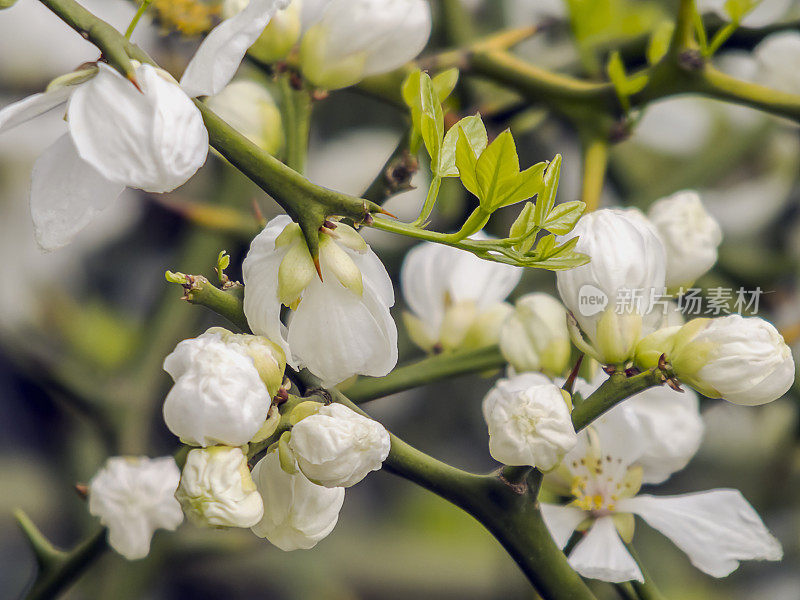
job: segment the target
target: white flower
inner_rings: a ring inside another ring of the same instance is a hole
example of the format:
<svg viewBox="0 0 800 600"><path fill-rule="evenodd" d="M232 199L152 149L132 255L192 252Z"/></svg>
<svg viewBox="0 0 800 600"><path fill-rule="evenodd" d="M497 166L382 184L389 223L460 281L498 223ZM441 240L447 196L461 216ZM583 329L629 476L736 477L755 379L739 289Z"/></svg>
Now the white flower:
<svg viewBox="0 0 800 600"><path fill-rule="evenodd" d="M722 231L718 223L705 209L698 193L693 191L682 191L657 201L649 208L648 217L658 231L666 250L666 285L671 288L689 287L716 263L718 255L717 249L722 240Z"/></svg>
<svg viewBox="0 0 800 600"><path fill-rule="evenodd" d="M631 140L635 143L664 154L682 156L695 154L704 149L711 139L714 132L714 107L711 100L695 97L681 97L660 100L648 105L632 134Z"/></svg>
<svg viewBox="0 0 800 600"><path fill-rule="evenodd" d="M528 465L547 471L555 467L561 459L576 444L576 435L572 424L568 402L569 395L551 382L533 386L520 390L513 389L513 385L498 383L484 398L482 407L484 418L488 426L490 455L497 461L507 465Z"/></svg>
<svg viewBox="0 0 800 600"><path fill-rule="evenodd" d="M287 6L275 13L264 30L250 48L249 53L261 62L268 63L285 58L299 39L301 30L301 14L302 0L292 0ZM222 18L227 19L232 18L243 11L247 6L250 0L223 0L222 7Z"/></svg>
<svg viewBox="0 0 800 600"><path fill-rule="evenodd" d="M800 93L800 75L798 71L800 64L800 34L795 30L771 34L765 38L754 48L753 53L756 59L758 69L756 78L757 82L777 90L795 94Z"/></svg>
<svg viewBox="0 0 800 600"><path fill-rule="evenodd" d="M568 365L571 349L566 310L560 302L548 294L540 293L532 293L520 297L515 304L514 311L505 321L500 333L500 348L503 355L517 372L534 371L543 371L553 376L562 374Z"/></svg>
<svg viewBox="0 0 800 600"><path fill-rule="evenodd" d="M262 496L265 509L263 519L252 528L253 533L268 540L277 547L285 551L313 548L317 543L329 535L336 525L346 492L342 487L329 488L312 483L299 471L294 474L288 474L281 467L277 450L269 453L255 465L252 475L258 489Z"/></svg>
<svg viewBox="0 0 800 600"><path fill-rule="evenodd" d="M302 419L292 428L289 446L296 457L299 468L310 481L326 487L349 487L361 481L369 472L379 470L390 452L390 440L388 432L381 424L340 404L331 404L320 408L316 413Z"/></svg>
<svg viewBox="0 0 800 600"><path fill-rule="evenodd" d="M245 286L244 311L252 330L281 345L286 353L288 363L295 368L304 366L322 379L325 386L332 386L356 374L385 376L397 363L397 330L389 311L394 302L392 283L382 263L356 231L344 224L339 224L332 235L321 234L320 263L323 281L318 277L308 249L297 225L287 216L278 216L253 241L242 267ZM293 308L287 328L281 323L280 314L282 303Z"/></svg>
<svg viewBox="0 0 800 600"><path fill-rule="evenodd" d="M705 429L697 395L690 389L679 392L664 386L650 388L632 396L613 408L606 414L626 413L619 417L635 427L639 441L639 454L635 463L643 467L643 483L652 484L660 483L685 467L696 453L701 443ZM600 372L590 384L579 378L574 383L574 393L580 393L584 400L608 379L604 372Z"/></svg>
<svg viewBox="0 0 800 600"><path fill-rule="evenodd" d="M284 140L281 115L270 92L262 85L250 80L238 80L228 85L223 91L207 100L207 104L215 113L252 142L270 154L277 154L283 145Z"/></svg>
<svg viewBox="0 0 800 600"><path fill-rule="evenodd" d="M569 564L582 576L613 582L643 579L640 569L623 544L621 537L629 541L633 535L633 515L638 515L668 538L686 553L694 566L713 577L724 577L737 568L740 560L780 560L783 554L780 544L768 531L754 510L737 490L723 489L673 496L636 495L643 480L647 480L647 469L637 462L648 434L627 418L624 412L609 413L580 434L578 444L564 459L562 464L568 472L573 500L566 506L541 504L542 515L556 543L563 549L577 527L590 520L589 529L569 555Z"/></svg>
<svg viewBox="0 0 800 600"><path fill-rule="evenodd" d="M0 133L53 109L65 106L70 133L62 137L41 156L33 170L31 188L31 209L37 241L44 249L51 250L65 245L103 209L113 202L127 186L157 193L172 191L187 181L205 162L208 151L208 135L200 113L190 97L219 93L233 76L247 49L258 36L276 10L285 5L285 0L252 0L246 10L212 30L190 62L179 85L167 72L150 65L133 63L138 88L106 63L56 79L44 93L35 94L0 110Z"/></svg>
<svg viewBox="0 0 800 600"><path fill-rule="evenodd" d="M521 268L481 259L470 253L429 241L412 248L407 254L401 268L401 285L405 301L411 313L404 313L404 320L410 336L415 343L425 350L451 350L461 347L474 347L498 342L502 320L512 311L503 301L519 282L522 275Z"/></svg>
<svg viewBox="0 0 800 600"><path fill-rule="evenodd" d="M180 502L188 517L197 524L208 526L249 528L259 522L263 515L263 504L261 496L256 488L247 465L247 459L240 448L218 446L209 448L190 450L180 478L180 484L175 496Z"/></svg>
<svg viewBox="0 0 800 600"><path fill-rule="evenodd" d="M264 424L274 396L281 384L285 364L282 350L265 338L232 334L219 328L213 328L199 337L182 341L164 361L164 368L176 381L166 398L163 409L164 419L169 429L185 443L200 446L209 446L217 444L236 446L248 444Z"/></svg>
<svg viewBox="0 0 800 600"><path fill-rule="evenodd" d="M560 237L562 242L577 236L579 240L575 249L589 256L592 260L586 265L557 273L558 289L563 302L570 311L585 336L585 341L575 327L571 330L573 341L578 348L605 364L622 364L632 357L636 343L644 336L656 329L662 317L658 310L653 310L655 299L664 292L666 263L664 246L654 228L643 216L616 209L603 209L583 216L569 235Z"/></svg>
<svg viewBox="0 0 800 600"><path fill-rule="evenodd" d="M725 399L736 404L757 405L773 401L788 391L794 382L795 366L791 351L781 335L772 324L758 317L744 317L734 314L724 317L711 319L701 318L690 321L679 329L672 339L671 347L666 349L667 357L679 379L708 397Z"/></svg>
<svg viewBox="0 0 800 600"><path fill-rule="evenodd" d="M170 191L187 181L205 161L208 149L208 136L198 109L168 74L149 65L136 65L135 73L141 91L109 65L99 63L96 71L88 70L55 83L44 93L36 94L0 110L0 133L66 103L69 134L63 136L40 157L33 170L31 189L31 211L38 241L44 249L54 249L67 244L100 211L116 199L127 186L154 192Z"/></svg>
<svg viewBox="0 0 800 600"><path fill-rule="evenodd" d="M303 16L304 26L308 27L301 42L300 60L303 73L308 80L319 87L334 89L350 86L367 77L391 71L414 59L426 45L431 31L431 9L426 0L330 0L326 2L311 2L305 7Z"/></svg>
<svg viewBox="0 0 800 600"><path fill-rule="evenodd" d="M778 22L787 14L792 6L792 0L751 0L750 4L753 8L744 15L740 23L743 27L752 28L761 28ZM702 13L713 12L726 21L731 19L726 8L727 0L697 0L698 11Z"/></svg>
<svg viewBox="0 0 800 600"><path fill-rule="evenodd" d="M156 528L175 530L184 519L180 505L174 496L181 475L172 457L152 459L145 457L111 457L89 482L89 512L100 519L101 523L108 528L108 542L115 550L129 560L144 558L149 552L151 539Z"/></svg>

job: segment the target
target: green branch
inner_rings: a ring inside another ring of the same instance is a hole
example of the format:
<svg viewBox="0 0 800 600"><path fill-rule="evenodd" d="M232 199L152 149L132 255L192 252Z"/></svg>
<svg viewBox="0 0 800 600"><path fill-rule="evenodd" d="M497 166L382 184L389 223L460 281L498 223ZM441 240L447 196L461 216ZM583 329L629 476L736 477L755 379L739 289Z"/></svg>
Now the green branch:
<svg viewBox="0 0 800 600"><path fill-rule="evenodd" d="M344 391L353 402L359 404L424 385L428 383L457 376L484 372L504 367L507 363L496 345L484 348L431 356L395 369L385 377L377 378L362 378Z"/></svg>

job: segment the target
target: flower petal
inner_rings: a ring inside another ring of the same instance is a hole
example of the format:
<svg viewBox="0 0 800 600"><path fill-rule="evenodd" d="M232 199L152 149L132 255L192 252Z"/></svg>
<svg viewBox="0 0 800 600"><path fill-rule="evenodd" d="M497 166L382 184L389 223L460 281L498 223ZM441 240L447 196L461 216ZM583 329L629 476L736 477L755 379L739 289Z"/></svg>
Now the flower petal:
<svg viewBox="0 0 800 600"><path fill-rule="evenodd" d="M60 87L48 92L34 94L24 99L9 105L0 110L0 134L17 126L65 103L75 88L69 86Z"/></svg>
<svg viewBox="0 0 800 600"><path fill-rule="evenodd" d="M191 97L215 95L222 91L234 76L248 49L259 37L275 13L289 5L289 0L250 0L248 6L238 14L215 27L203 41L184 72L180 83L186 93Z"/></svg>
<svg viewBox="0 0 800 600"><path fill-rule="evenodd" d="M397 330L388 308L368 287L361 298L334 280L324 283L314 279L305 292L303 298L289 325L288 341L296 361L303 364L311 371L322 379L324 387L335 385L356 374L375 376L385 376L397 363Z"/></svg>
<svg viewBox="0 0 800 600"><path fill-rule="evenodd" d="M607 516L597 520L586 535L577 545L569 557L569 563L578 573L584 577L615 583L619 583L634 580L643 582L643 576L637 564L625 547L616 530L612 517Z"/></svg>
<svg viewBox="0 0 800 600"><path fill-rule="evenodd" d="M554 540L561 550L565 547L576 528L586 517L586 512L574 507L549 504L542 503L540 506L541 514L548 529Z"/></svg>
<svg viewBox="0 0 800 600"><path fill-rule="evenodd" d="M740 560L780 560L784 553L778 540L771 535L755 511L738 490L728 489L718 489L691 494L659 497L644 495L621 501L617 510L638 514L651 526L661 532L686 553L694 566L711 576L725 577L737 568Z"/></svg>
<svg viewBox="0 0 800 600"><path fill-rule="evenodd" d="M108 179L150 192L161 193L173 190L183 184L204 164L208 151L208 134L199 111L175 82L167 79L167 75L150 65L141 65L135 70L142 93L114 69L101 63L97 76L77 88L70 99L68 110L70 132L80 155Z"/></svg>
<svg viewBox="0 0 800 600"><path fill-rule="evenodd" d="M30 205L36 240L44 250L53 250L68 244L93 218L100 211L106 207L122 193L126 186L108 181L86 162L80 158L69 135L65 134L54 143L35 163L32 174Z"/></svg>

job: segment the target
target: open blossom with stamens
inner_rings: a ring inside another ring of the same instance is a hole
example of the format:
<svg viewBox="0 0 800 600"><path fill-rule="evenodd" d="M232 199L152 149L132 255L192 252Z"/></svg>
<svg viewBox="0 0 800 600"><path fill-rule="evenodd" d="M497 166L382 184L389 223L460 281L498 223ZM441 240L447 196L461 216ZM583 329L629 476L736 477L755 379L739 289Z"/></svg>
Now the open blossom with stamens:
<svg viewBox="0 0 800 600"><path fill-rule="evenodd" d="M102 210L114 202L127 186L155 193L169 192L184 184L205 162L208 151L208 135L201 115L191 98L219 93L232 78L247 49L262 31L276 10L286 4L286 0L252 0L243 12L215 28L206 38L189 64L179 85L167 72L148 64L132 63L135 84L105 63L57 78L44 93L35 94L0 110L0 134L51 110L65 107L69 132L57 140L39 159L33 169L31 188L31 210L37 240L44 249L51 250L64 246Z"/></svg>
<svg viewBox="0 0 800 600"><path fill-rule="evenodd" d="M257 463L252 472L252 476L263 499L264 515L260 522L253 526L252 530L255 535L265 538L280 549L287 551L312 548L321 540L328 536L335 527L345 496L345 488L337 487L329 488L312 483L300 470L293 474L289 474L281 467L278 451L272 451Z"/></svg>
<svg viewBox="0 0 800 600"><path fill-rule="evenodd" d="M571 328L572 341L583 351L604 364L622 364L632 358L637 342L660 325L662 314L653 307L665 288L666 256L664 246L656 230L642 215L619 209L602 209L581 217L572 232L563 237L562 242L579 236L575 249L589 256L591 260L588 264L557 273L558 289L562 300L574 318Z"/></svg>
<svg viewBox="0 0 800 600"><path fill-rule="evenodd" d="M89 513L100 518L101 523L108 528L108 539L110 546L130 561L147 556L154 531L159 528L173 530L184 520L180 505L174 496L180 477L179 470L172 456L153 459L143 457L111 457L89 482Z"/></svg>
<svg viewBox="0 0 800 600"><path fill-rule="evenodd" d="M245 286L244 311L252 330L281 345L292 367L304 366L322 379L325 386L335 385L356 374L385 376L397 363L397 330L389 311L394 302L392 282L380 260L356 231L341 222L331 234L321 234L319 259L322 280L318 275L307 246L298 226L287 216L279 216L272 220L253 241L242 267ZM282 305L293 309L286 325L282 324L280 316Z"/></svg>
<svg viewBox="0 0 800 600"><path fill-rule="evenodd" d="M521 268L481 259L468 252L427 241L411 249L405 257L401 270L401 285L405 301L411 311L403 315L407 330L415 343L426 351L448 351L460 348L490 345L498 341L502 324L512 310L504 300L518 284L522 275Z"/></svg>
<svg viewBox="0 0 800 600"><path fill-rule="evenodd" d="M431 9L427 0L322 0L305 3L303 14L303 24L306 29L301 42L300 61L304 76L315 85L331 90L356 84L364 78L388 72L400 67L417 56L426 45L431 32Z"/></svg>
<svg viewBox="0 0 800 600"><path fill-rule="evenodd" d="M556 543L563 549L577 528L586 532L569 555L569 564L582 576L612 582L643 581L642 573L622 541L632 539L635 514L666 536L685 552L695 567L714 577L724 577L737 568L741 560L781 560L783 553L780 543L771 535L755 511L738 490L725 489L671 496L637 495L642 481L648 479L647 468L639 462L648 435L627 413L612 411L582 432L574 449L566 455L562 466L569 478L571 502L565 506L541 504L542 515Z"/></svg>

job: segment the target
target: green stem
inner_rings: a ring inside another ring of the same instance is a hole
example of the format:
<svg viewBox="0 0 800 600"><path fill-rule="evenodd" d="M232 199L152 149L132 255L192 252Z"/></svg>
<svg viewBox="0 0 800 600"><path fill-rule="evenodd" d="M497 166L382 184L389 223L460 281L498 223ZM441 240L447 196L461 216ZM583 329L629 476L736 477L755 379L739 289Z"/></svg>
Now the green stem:
<svg viewBox="0 0 800 600"><path fill-rule="evenodd" d="M478 373L503 367L507 363L496 345L486 348L436 355L394 369L389 375L379 378L361 378L353 385L345 390L353 402L359 404L424 385L428 383L457 376Z"/></svg>
<svg viewBox="0 0 800 600"><path fill-rule="evenodd" d="M614 374L593 393L574 409L572 413L572 420L576 432L586 427L593 421L622 401L651 387L663 384L666 375L658 369L652 369L642 373L628 378L624 373L618 372Z"/></svg>
<svg viewBox="0 0 800 600"><path fill-rule="evenodd" d="M152 1L153 0L142 0L142 2L130 23L124 35L124 36L129 41L133 33L141 18L148 8Z"/></svg>
<svg viewBox="0 0 800 600"><path fill-rule="evenodd" d="M609 152L609 143L607 138L601 135L587 135L583 141L583 158L582 201L586 203L586 213L591 212L599 208L608 166Z"/></svg>
<svg viewBox="0 0 800 600"><path fill-rule="evenodd" d="M287 166L300 173L305 173L312 107L311 95L307 89L303 88L297 89L293 84L293 75L285 72L279 79L282 100L281 106L286 142L285 162Z"/></svg>
<svg viewBox="0 0 800 600"><path fill-rule="evenodd" d="M648 573L643 567L637 552L631 544L627 542L626 547L628 551L637 563L644 579L644 582L635 581L631 581L630 584L634 591L638 600L666 600L664 595L660 591Z"/></svg>

